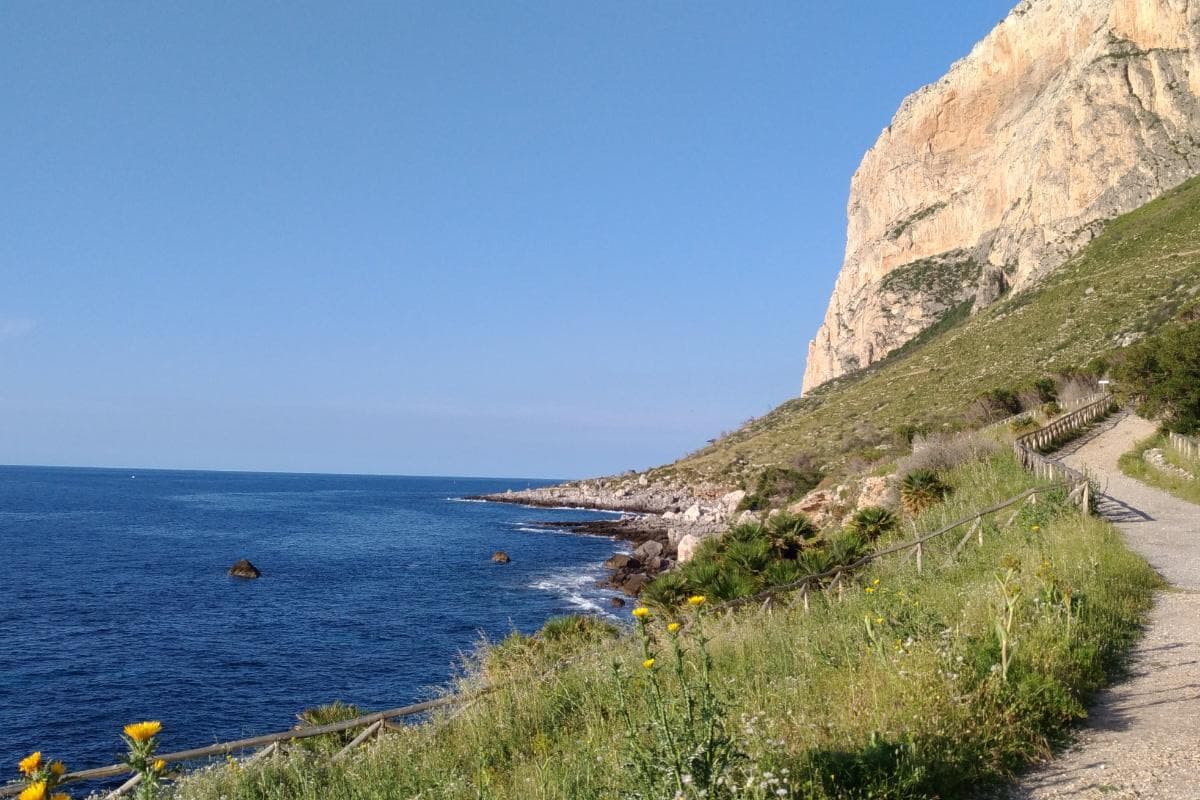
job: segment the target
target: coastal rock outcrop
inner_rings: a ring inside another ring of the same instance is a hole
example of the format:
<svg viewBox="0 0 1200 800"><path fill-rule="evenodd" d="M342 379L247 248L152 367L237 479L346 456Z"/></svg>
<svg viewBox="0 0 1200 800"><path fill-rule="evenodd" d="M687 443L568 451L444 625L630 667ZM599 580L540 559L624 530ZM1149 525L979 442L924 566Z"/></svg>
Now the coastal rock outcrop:
<svg viewBox="0 0 1200 800"><path fill-rule="evenodd" d="M873 363L949 315L963 314L994 301L1005 291L1021 291L1065 261L1099 232L1104 221L1141 205L1200 172L1200 3L1195 0L1033 0L1021 3L940 80L909 95L861 163L851 183L845 258L823 323L809 347L803 391Z"/></svg>
<svg viewBox="0 0 1200 800"><path fill-rule="evenodd" d="M262 576L260 570L247 559L241 559L231 566L228 571L228 576L246 579L256 579Z"/></svg>
<svg viewBox="0 0 1200 800"><path fill-rule="evenodd" d="M498 564L507 564L511 562L511 558L505 551L495 551L491 557L491 561Z"/></svg>

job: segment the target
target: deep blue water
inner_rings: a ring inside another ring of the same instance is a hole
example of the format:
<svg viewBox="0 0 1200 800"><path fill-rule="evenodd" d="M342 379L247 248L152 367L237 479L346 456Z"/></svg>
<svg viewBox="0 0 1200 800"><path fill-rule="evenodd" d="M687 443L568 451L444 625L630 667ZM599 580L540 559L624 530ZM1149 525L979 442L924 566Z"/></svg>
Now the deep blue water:
<svg viewBox="0 0 1200 800"><path fill-rule="evenodd" d="M338 699L379 710L427 698L428 687L444 682L482 634L496 639L514 629L530 633L555 613L605 610L611 593L595 588L602 562L616 547L612 540L535 528L537 520L596 519L600 514L454 501L458 497L544 483L522 480L0 467L0 764L10 765L35 747L77 769L113 763L122 724L139 719L163 720L162 747L173 750L290 727L301 708ZM225 570L239 558L248 558L264 572L256 582L228 578ZM489 558L499 548L511 554L512 564L495 566Z"/></svg>

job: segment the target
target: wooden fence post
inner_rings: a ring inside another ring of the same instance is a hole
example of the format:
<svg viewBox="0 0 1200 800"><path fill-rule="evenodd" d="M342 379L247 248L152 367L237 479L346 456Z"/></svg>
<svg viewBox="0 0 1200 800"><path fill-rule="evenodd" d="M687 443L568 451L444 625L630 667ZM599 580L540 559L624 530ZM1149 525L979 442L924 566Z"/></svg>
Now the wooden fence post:
<svg viewBox="0 0 1200 800"><path fill-rule="evenodd" d="M916 545L916 567L919 574L922 571L923 563L923 543L918 541Z"/></svg>

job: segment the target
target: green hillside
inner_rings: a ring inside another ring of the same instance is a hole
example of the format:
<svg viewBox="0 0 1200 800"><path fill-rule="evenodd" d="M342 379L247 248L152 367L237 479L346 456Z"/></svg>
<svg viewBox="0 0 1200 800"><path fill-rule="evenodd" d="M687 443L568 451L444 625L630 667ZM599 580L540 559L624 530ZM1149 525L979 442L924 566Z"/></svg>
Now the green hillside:
<svg viewBox="0 0 1200 800"><path fill-rule="evenodd" d="M836 471L853 461L888 460L903 446L900 426L963 427L973 400L983 392L1002 387L1018 389L1047 374L1077 369L1119 346L1126 335L1153 331L1200 292L1200 178L1191 180L1141 208L1109 223L1102 235L1036 288L1004 298L974 317L964 305L886 359L861 372L827 383L804 397L797 398L668 467L652 471L729 481L768 466L816 460Z"/></svg>

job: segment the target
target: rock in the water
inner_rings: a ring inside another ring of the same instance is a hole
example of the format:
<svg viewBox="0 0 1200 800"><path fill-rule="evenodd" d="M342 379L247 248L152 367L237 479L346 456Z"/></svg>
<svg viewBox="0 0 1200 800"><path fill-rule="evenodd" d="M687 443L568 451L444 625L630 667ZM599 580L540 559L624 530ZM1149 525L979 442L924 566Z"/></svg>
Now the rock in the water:
<svg viewBox="0 0 1200 800"><path fill-rule="evenodd" d="M623 608L626 604L625 600L619 597L613 596L610 601L611 606L615 608Z"/></svg>
<svg viewBox="0 0 1200 800"><path fill-rule="evenodd" d="M685 563L693 558L694 554L700 543L700 539L691 534L687 534L680 539L677 546L677 561L680 563Z"/></svg>
<svg viewBox="0 0 1200 800"><path fill-rule="evenodd" d="M603 563L604 568L615 570L634 569L640 566L640 562L637 559L626 554L619 553L613 555Z"/></svg>
<svg viewBox="0 0 1200 800"><path fill-rule="evenodd" d="M492 562L499 564L508 564L511 560L510 556L505 551L496 551L491 558Z"/></svg>
<svg viewBox="0 0 1200 800"><path fill-rule="evenodd" d="M256 567L247 559L243 559L238 561L228 569L228 576L250 579L258 579L261 575L260 570Z"/></svg>

